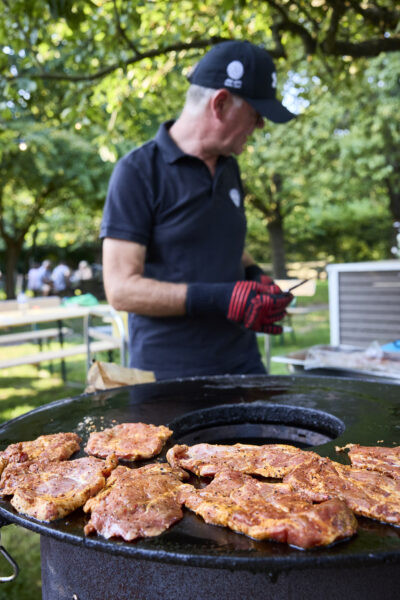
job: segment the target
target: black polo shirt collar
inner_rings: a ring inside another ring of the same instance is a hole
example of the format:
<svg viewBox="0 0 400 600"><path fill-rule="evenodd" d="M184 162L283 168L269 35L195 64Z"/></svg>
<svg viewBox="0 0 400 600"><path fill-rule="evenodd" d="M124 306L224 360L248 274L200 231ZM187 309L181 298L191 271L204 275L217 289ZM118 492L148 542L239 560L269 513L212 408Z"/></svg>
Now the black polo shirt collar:
<svg viewBox="0 0 400 600"><path fill-rule="evenodd" d="M198 157L195 157L186 153L177 145L169 134L168 131L175 121L172 119L161 124L154 140L157 146L161 152L164 160L168 164L172 164L183 158L191 158L189 159L197 158L202 162ZM220 155L217 161L218 166L223 165L230 158Z"/></svg>
<svg viewBox="0 0 400 600"><path fill-rule="evenodd" d="M164 123L162 123L155 137L156 144L161 152L166 163L172 164L180 159L180 158L188 156L184 151L179 148L169 134L168 131L173 124L175 120L171 120Z"/></svg>

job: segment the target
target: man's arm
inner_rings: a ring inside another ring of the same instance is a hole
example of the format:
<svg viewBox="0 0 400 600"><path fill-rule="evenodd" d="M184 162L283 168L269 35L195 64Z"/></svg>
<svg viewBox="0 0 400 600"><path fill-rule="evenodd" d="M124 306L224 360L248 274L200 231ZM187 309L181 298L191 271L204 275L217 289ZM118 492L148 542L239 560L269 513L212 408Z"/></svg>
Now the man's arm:
<svg viewBox="0 0 400 600"><path fill-rule="evenodd" d="M264 286L254 281L240 281L228 283L203 283L179 284L163 282L143 277L146 247L136 243L109 238L105 238L103 245L103 279L108 302L116 309L154 317L181 316L187 314L191 317L220 316L241 324L249 329L271 333L281 333L282 327L274 323L283 318L287 304L292 300L292 294L282 294L276 285Z"/></svg>
<svg viewBox="0 0 400 600"><path fill-rule="evenodd" d="M109 238L105 238L103 244L103 277L106 296L109 303L116 309L148 316L162 317L169 316L180 316L186 314L186 303L187 285L163 282L143 277L146 247L137 243Z"/></svg>

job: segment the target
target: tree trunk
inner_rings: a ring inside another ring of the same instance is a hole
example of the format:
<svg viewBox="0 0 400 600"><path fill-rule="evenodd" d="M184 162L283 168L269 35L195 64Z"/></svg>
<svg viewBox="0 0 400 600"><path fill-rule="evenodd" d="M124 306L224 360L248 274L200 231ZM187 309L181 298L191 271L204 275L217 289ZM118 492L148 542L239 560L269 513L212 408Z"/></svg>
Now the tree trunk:
<svg viewBox="0 0 400 600"><path fill-rule="evenodd" d="M282 176L278 173L274 173L271 179L270 193L271 195L270 211L270 216L267 227L270 239L271 255L274 279L287 279L285 249L284 241L283 218L281 210L280 196L282 189Z"/></svg>
<svg viewBox="0 0 400 600"><path fill-rule="evenodd" d="M7 299L13 299L16 297L15 292L15 287L16 281L15 279L17 263L22 247L23 242L17 242L13 240L8 239L6 243L6 251L5 274L5 288Z"/></svg>
<svg viewBox="0 0 400 600"><path fill-rule="evenodd" d="M28 269L31 267L35 257L37 248L37 237L39 232L39 228L37 226L33 229L32 236L32 243L27 253L27 261Z"/></svg>
<svg viewBox="0 0 400 600"><path fill-rule="evenodd" d="M281 209L280 196L282 189L282 178L279 173L274 173L271 178L269 185L266 185L268 195L267 202L263 199L255 195L250 195L250 201L253 207L260 211L267 221L267 229L269 236L273 277L283 279L287 278L283 223L284 219Z"/></svg>
<svg viewBox="0 0 400 600"><path fill-rule="evenodd" d="M278 219L268 223L267 227L270 241L271 254L273 273L273 277L277 279L283 279L287 278L286 263L284 243L284 233L281 219Z"/></svg>

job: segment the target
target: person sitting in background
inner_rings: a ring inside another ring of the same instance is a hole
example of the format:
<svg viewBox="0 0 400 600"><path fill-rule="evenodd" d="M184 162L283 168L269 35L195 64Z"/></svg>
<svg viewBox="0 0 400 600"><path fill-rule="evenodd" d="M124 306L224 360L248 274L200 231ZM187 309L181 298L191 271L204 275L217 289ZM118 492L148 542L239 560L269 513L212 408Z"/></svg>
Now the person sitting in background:
<svg viewBox="0 0 400 600"><path fill-rule="evenodd" d="M54 293L60 296L66 296L70 294L70 280L71 272L69 268L62 260L54 269L52 273L52 277L53 287Z"/></svg>
<svg viewBox="0 0 400 600"><path fill-rule="evenodd" d="M74 271L73 275L71 279L78 286L80 281L87 281L93 278L93 273L91 268L89 264L86 260L81 260L78 265L78 269Z"/></svg>
<svg viewBox="0 0 400 600"><path fill-rule="evenodd" d="M51 267L51 262L48 260L44 260L38 269L34 266L28 273L28 288L33 292L35 296L49 296L52 290Z"/></svg>
<svg viewBox="0 0 400 600"><path fill-rule="evenodd" d="M39 264L36 262L34 262L28 271L27 276L27 289L35 296L39 295L40 291L40 287Z"/></svg>

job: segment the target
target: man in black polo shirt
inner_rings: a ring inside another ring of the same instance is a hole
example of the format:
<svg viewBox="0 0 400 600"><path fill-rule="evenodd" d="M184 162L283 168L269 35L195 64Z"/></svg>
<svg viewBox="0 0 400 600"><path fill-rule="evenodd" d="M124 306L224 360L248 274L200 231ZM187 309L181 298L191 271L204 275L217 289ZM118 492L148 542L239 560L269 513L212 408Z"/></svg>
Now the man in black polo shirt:
<svg viewBox="0 0 400 600"><path fill-rule="evenodd" d="M248 42L226 41L212 48L196 66L189 77L190 86L182 113L177 120L162 124L155 138L122 158L117 164L110 181L102 222L104 282L108 300L117 310L129 311L130 366L154 371L157 379L224 374L254 374L266 372L259 353L255 332L281 333L280 322L293 295L284 293L254 263L245 250L246 221L243 203L243 192L238 165L232 155L240 154L253 130L264 126L263 116L281 124L294 116L275 99L276 73L272 60L266 51Z"/></svg>

